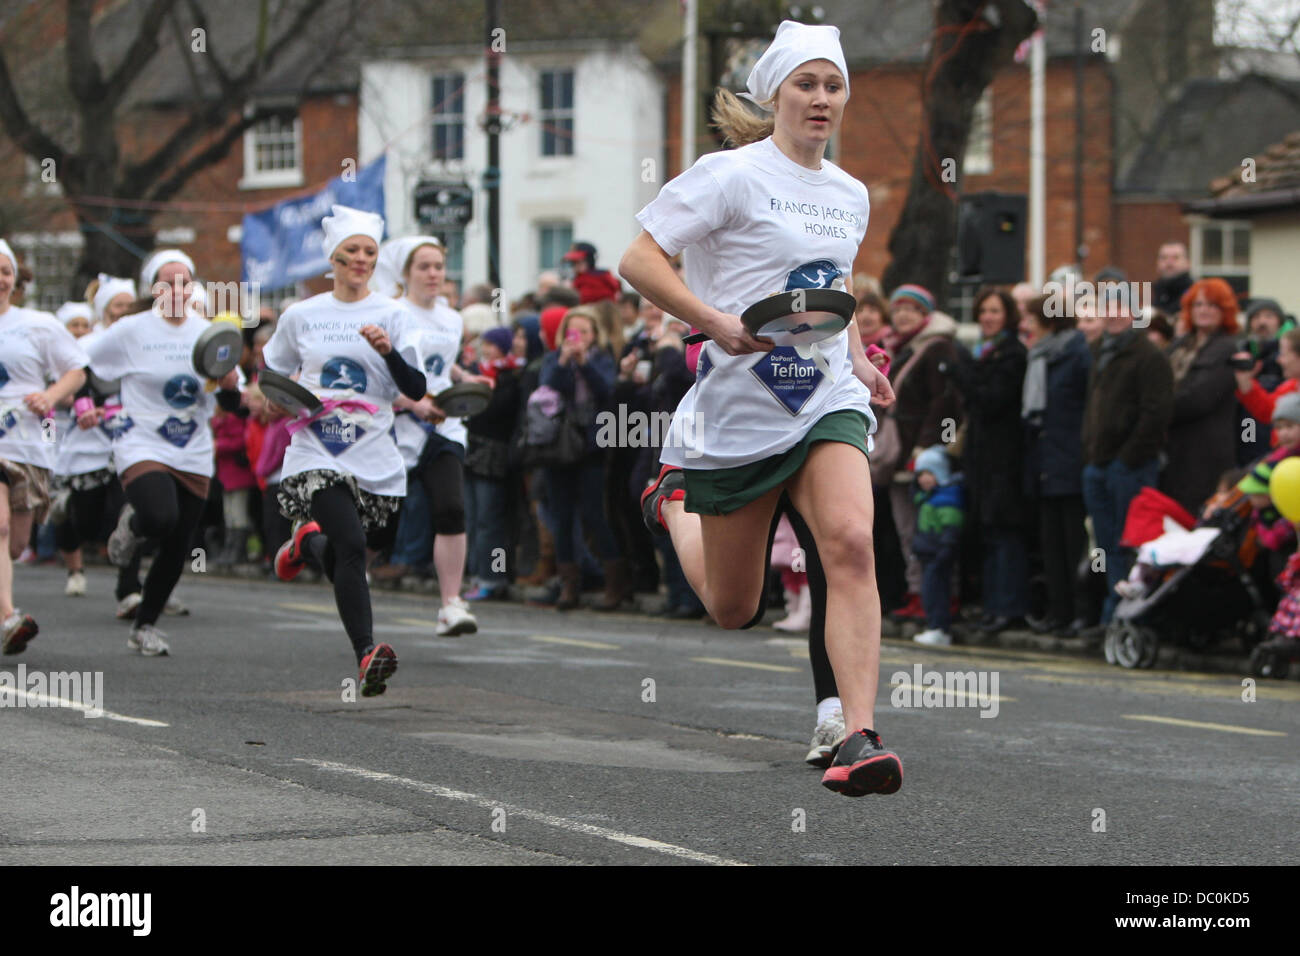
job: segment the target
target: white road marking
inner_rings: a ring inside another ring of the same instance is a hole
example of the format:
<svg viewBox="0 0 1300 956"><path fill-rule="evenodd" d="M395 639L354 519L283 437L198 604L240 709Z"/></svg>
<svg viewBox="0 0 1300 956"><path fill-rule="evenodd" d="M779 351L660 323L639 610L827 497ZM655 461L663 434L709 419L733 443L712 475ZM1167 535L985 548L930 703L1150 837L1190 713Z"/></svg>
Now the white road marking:
<svg viewBox="0 0 1300 956"><path fill-rule="evenodd" d="M25 689L4 687L0 689L0 697L10 694L20 694L30 702L27 706L47 708L54 707L86 712L109 719L143 726L168 727L168 723L151 719L133 717L106 710L99 711L84 703L60 697L54 697ZM0 706L17 706L13 703L0 702Z"/></svg>
<svg viewBox="0 0 1300 956"><path fill-rule="evenodd" d="M694 662L707 663L719 665L755 669L778 672L801 673L803 669L793 667L756 662L709 657L696 657L689 659Z"/></svg>
<svg viewBox="0 0 1300 956"><path fill-rule="evenodd" d="M542 642L575 646L594 649L618 649L619 645L564 637L544 635L530 635L531 640Z"/></svg>
<svg viewBox="0 0 1300 956"><path fill-rule="evenodd" d="M575 821L526 808L513 806L475 794L456 790L421 781L334 762L303 758L294 758L299 762L321 769L379 782L394 783L446 799L476 805L489 810L503 809L506 813L570 832L602 838L620 844L653 851L684 860L714 865L745 866L750 864L696 851L676 845Z"/></svg>

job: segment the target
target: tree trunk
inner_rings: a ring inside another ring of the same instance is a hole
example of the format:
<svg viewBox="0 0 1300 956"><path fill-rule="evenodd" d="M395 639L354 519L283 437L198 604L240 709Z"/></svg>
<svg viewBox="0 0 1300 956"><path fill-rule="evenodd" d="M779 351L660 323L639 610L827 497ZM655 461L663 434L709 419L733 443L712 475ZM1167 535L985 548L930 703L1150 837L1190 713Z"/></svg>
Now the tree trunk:
<svg viewBox="0 0 1300 956"><path fill-rule="evenodd" d="M924 113L908 194L900 217L890 237L889 248L892 258L881 281L886 292L904 283L917 283L931 290L940 306L946 299L951 250L955 241L959 179L975 105L997 70L1011 62L1016 48L1037 26L1036 16L1023 0L941 0L936 6L936 20L922 88Z"/></svg>

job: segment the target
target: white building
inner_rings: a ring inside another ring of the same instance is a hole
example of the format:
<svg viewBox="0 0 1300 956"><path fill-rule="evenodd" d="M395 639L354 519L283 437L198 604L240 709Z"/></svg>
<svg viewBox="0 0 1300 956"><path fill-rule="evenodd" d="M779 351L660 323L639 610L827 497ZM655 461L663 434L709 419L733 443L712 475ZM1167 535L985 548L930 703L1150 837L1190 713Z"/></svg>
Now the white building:
<svg viewBox="0 0 1300 956"><path fill-rule="evenodd" d="M633 43L583 39L565 44L509 45L500 62L500 103L506 125L500 139L500 276L507 302L535 287L540 270L557 268L572 241L589 241L599 249L599 266L612 269L639 229L634 214L658 192L663 180L664 85L654 68ZM487 197L482 181L487 162L487 137L481 126L487 100L485 56L462 48L406 51L400 59L367 60L361 67L359 103L359 150L363 166L388 150L385 202L390 236L422 232L414 207L417 183L465 182L473 189L473 218L463 229L427 227L449 244L449 272L465 287L488 280Z"/></svg>

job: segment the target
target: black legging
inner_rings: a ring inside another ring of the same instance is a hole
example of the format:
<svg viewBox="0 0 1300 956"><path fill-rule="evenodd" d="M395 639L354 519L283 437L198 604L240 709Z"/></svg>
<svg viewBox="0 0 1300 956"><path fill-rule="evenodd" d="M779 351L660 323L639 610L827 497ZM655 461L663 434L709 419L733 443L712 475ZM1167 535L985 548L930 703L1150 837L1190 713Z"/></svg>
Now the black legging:
<svg viewBox="0 0 1300 956"><path fill-rule="evenodd" d="M427 496L431 513L433 532L437 535L453 535L466 533L463 465L458 455L447 449L426 458L418 464L416 474Z"/></svg>
<svg viewBox="0 0 1300 956"><path fill-rule="evenodd" d="M77 550L86 542L103 542L114 525L126 498L118 481L115 477L110 483L93 489L71 491L67 516L55 529L56 545L60 551L67 553ZM115 596L119 601L131 594L141 592L139 572L141 560L141 549L137 548L127 568L119 568Z"/></svg>
<svg viewBox="0 0 1300 956"><path fill-rule="evenodd" d="M139 476L126 487L126 496L135 511L131 521L131 529L138 537L157 539L158 547L144 585L142 600L136 615L136 626L155 624L181 575L189 550L191 539L202 515L206 502L185 489L171 474L164 472L149 472Z"/></svg>
<svg viewBox="0 0 1300 956"><path fill-rule="evenodd" d="M782 492L769 531L763 568L770 567L773 543L781 515L785 514L789 519L804 554L812 608L809 632L809 655L813 674L815 698L817 702L829 697L838 697L838 691L825 643L825 631L827 584L816 543L809 527L792 504L788 492ZM767 587L760 592L759 605L755 615L742 629L753 627L763 619L767 604Z"/></svg>
<svg viewBox="0 0 1300 956"><path fill-rule="evenodd" d="M315 493L311 501L311 515L323 530L318 534L309 535L304 542L305 558L309 565L326 576L332 583L339 615L359 663L368 649L373 645L373 620L369 589L366 579L366 538L352 493L344 485L333 485Z"/></svg>

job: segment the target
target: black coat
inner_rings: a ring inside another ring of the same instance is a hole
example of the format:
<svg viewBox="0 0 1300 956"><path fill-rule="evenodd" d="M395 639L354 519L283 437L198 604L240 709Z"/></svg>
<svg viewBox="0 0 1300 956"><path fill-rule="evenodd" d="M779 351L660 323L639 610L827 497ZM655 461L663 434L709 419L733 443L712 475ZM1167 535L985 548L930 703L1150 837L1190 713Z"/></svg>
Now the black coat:
<svg viewBox="0 0 1300 956"><path fill-rule="evenodd" d="M1026 443L1025 448L1026 490L1032 497L1081 495L1083 459L1081 436L1091 354L1083 335L1076 330L1063 350L1047 365L1047 406L1035 419L1025 422Z"/></svg>
<svg viewBox="0 0 1300 956"><path fill-rule="evenodd" d="M1220 331L1207 340L1174 390L1173 413L1165 447L1166 461L1160 488L1194 514L1215 491L1220 475L1236 466L1236 450L1240 428L1235 397L1235 377L1228 361L1238 346L1234 336ZM1184 336L1170 344L1169 353L1185 340Z"/></svg>
<svg viewBox="0 0 1300 956"><path fill-rule="evenodd" d="M1021 417L1023 382L1027 361L1027 352L1014 333L1002 333L981 359L975 360L963 351L953 373L962 396L968 424L963 450L962 466L969 495L968 522L994 528L1017 528L1025 524L1026 512L1022 491L1024 433Z"/></svg>

